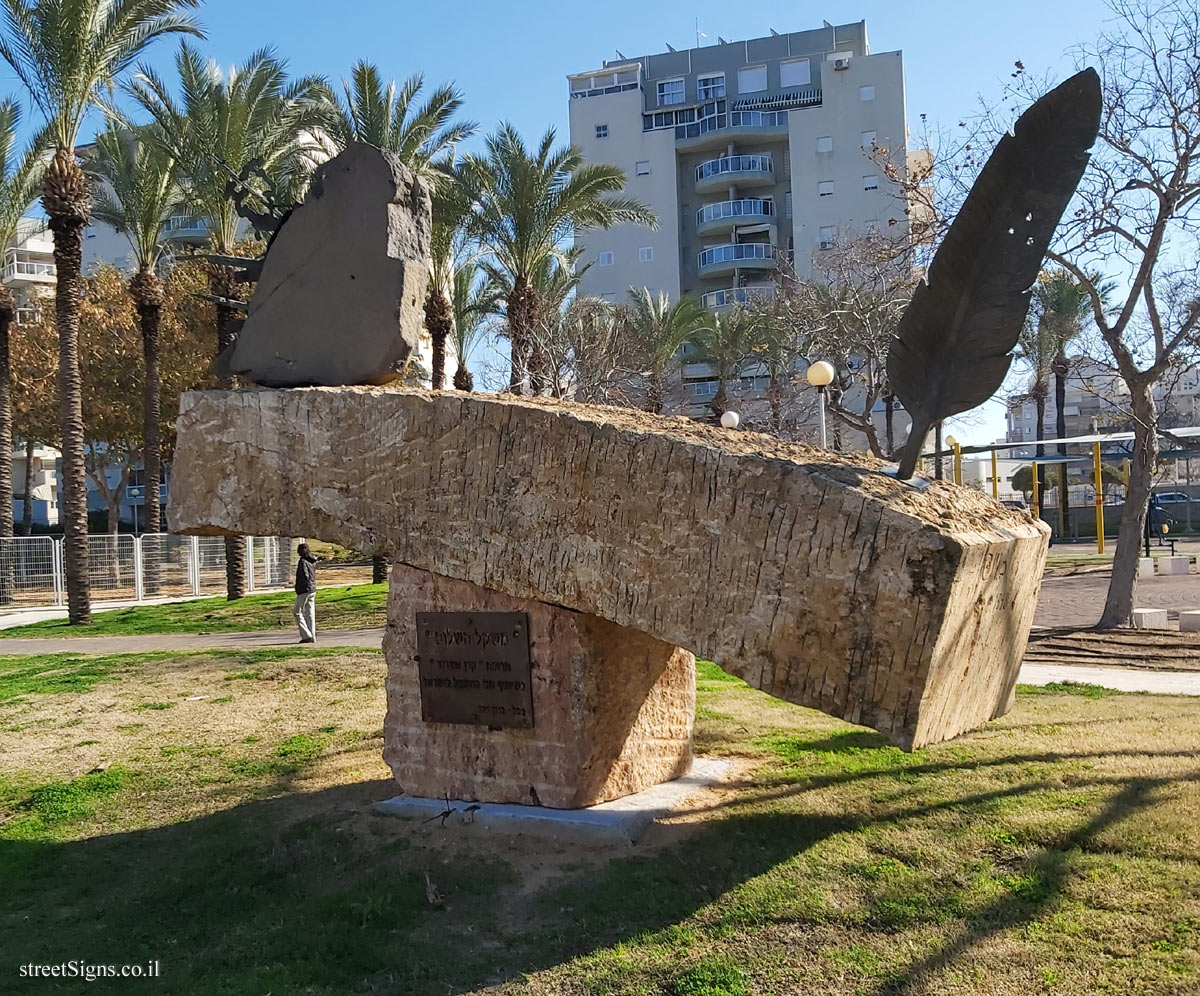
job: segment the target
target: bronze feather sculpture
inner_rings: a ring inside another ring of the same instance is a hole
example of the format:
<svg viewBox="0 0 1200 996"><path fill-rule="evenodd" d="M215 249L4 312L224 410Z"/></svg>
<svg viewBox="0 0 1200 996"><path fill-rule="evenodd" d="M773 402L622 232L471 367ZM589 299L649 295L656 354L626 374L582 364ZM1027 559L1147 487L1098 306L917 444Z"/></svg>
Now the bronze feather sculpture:
<svg viewBox="0 0 1200 996"><path fill-rule="evenodd" d="M1064 82L1028 108L997 145L971 189L902 318L888 354L888 376L892 390L912 419L912 426L899 463L898 476L904 480L913 476L929 428L943 419L978 406L991 397L1004 381L1030 302L1030 292L1059 221L1083 173L1100 127L1101 93L1099 75L1089 67Z"/></svg>

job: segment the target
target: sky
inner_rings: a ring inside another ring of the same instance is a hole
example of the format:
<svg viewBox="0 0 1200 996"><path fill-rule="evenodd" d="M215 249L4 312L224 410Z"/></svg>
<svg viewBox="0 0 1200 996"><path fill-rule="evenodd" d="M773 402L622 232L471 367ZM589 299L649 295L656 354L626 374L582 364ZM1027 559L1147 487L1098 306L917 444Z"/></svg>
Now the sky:
<svg viewBox="0 0 1200 996"><path fill-rule="evenodd" d="M1109 15L1101 0L942 0L938 2L879 0L821 5L785 0L694 0L607 0L603 3L458 0L452 3L371 0L208 0L199 13L208 37L200 48L223 65L237 64L260 46L274 46L296 74L317 73L338 82L360 58L376 63L385 77L399 79L420 71L431 85L452 79L465 94L465 115L481 124L481 134L507 119L532 141L553 125L564 142L567 137L567 74L597 68L619 50L630 57L695 46L698 22L702 44L715 43L718 35L733 41L818 27L824 18L840 24L866 19L872 52L904 51L909 124L915 133L924 113L932 123L952 128L978 105L979 95L996 100L1018 59L1035 75L1049 70L1061 79L1073 70L1072 46L1095 38ZM1003 405L992 401L950 429L964 442L987 442L1004 435ZM156 43L147 58L169 77L174 41Z"/></svg>

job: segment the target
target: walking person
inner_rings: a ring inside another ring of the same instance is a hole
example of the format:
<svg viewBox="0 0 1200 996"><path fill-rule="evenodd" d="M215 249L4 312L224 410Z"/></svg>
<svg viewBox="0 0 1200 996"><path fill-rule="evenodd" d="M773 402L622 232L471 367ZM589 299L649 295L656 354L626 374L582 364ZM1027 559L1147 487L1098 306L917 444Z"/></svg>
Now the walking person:
<svg viewBox="0 0 1200 996"><path fill-rule="evenodd" d="M293 606L293 611L299 631L301 644L315 643L316 623L315 625L316 559L311 553L307 544L302 543L298 548L299 559L297 564L295 584L296 597Z"/></svg>

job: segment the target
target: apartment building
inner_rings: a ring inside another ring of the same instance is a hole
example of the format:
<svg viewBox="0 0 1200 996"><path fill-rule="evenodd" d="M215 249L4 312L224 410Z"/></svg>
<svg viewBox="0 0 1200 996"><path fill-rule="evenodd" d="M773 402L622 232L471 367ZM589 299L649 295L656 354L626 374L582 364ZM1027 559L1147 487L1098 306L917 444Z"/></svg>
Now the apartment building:
<svg viewBox="0 0 1200 996"><path fill-rule="evenodd" d="M1087 435L1098 432L1123 431L1129 428L1128 388L1111 367L1091 357L1081 356L1073 359L1066 381L1065 403L1064 410L1067 436ZM1028 383L1017 395L1008 401L1006 441L1011 442L1035 441L1037 437L1037 405L1029 396L1033 383ZM1057 412L1054 380L1052 376L1047 383L1048 394L1045 406L1042 438L1057 438ZM1035 447L1011 451L1013 456L1030 457L1035 453Z"/></svg>
<svg viewBox="0 0 1200 996"><path fill-rule="evenodd" d="M54 262L52 238L43 219L23 218L19 223L17 233L11 244L5 248L3 268L0 277L14 299L15 321L19 324L29 324L40 320L42 309L52 296L56 282L56 267Z"/></svg>
<svg viewBox="0 0 1200 996"><path fill-rule="evenodd" d="M671 296L694 295L708 308L719 310L774 291L773 277L781 260L788 260L801 278L808 275L818 254L856 232L885 225L901 236L907 223L897 186L887 181L877 160L885 151L891 164L907 162L903 60L900 52L870 53L865 22L853 23L606 62L598 69L568 76L570 136L588 161L618 164L628 175L626 192L651 206L659 220L657 229L628 224L576 236L585 265L580 291L611 301L623 300L629 286L646 286ZM685 367L685 391L692 408L704 406L716 389L710 373L692 363Z"/></svg>

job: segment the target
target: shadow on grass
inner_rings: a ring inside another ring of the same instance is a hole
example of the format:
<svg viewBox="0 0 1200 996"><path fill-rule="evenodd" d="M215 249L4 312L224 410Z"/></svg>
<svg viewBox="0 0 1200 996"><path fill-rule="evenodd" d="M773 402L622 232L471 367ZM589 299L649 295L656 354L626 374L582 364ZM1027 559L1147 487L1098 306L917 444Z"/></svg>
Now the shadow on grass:
<svg viewBox="0 0 1200 996"><path fill-rule="evenodd" d="M729 894L835 835L900 824L948 807L985 820L994 801L1044 791L1054 783L1035 774L992 790L929 804L899 800L872 818L797 811L791 798L817 786L891 777L891 770L863 770L797 778L792 785L747 786L742 795L691 836L658 850L623 854L540 891L527 892L502 845L473 848L470 838L426 848L419 825L361 815L371 801L392 795L395 784L384 780L255 802L183 823L73 842L0 841L0 929L4 937L6 992L45 992L45 980L18 980L18 964L79 960L97 963L161 962L156 992L199 994L268 992L322 994L356 992L459 993L559 965L572 958L671 928L702 910L734 929L755 929L774 919L801 924L810 914L788 894L767 905L747 906ZM878 897L865 922L883 934L950 910L964 922L943 947L893 971L866 994L904 994L996 933L1037 919L1062 895L1078 853L1088 851L1097 834L1153 803L1157 792L1181 781L1178 777L1117 779L1099 775L1078 784L1116 787L1094 816L1026 860L1014 887L981 911L967 908L952 874L930 880L919 893ZM986 766L1077 760L1080 755L1043 754L995 758ZM431 908L424 893L427 870L446 897L445 909ZM56 992L96 992L95 984L59 980ZM907 770L933 773L954 768L951 764L917 764ZM829 911L812 911L812 918L828 923Z"/></svg>

